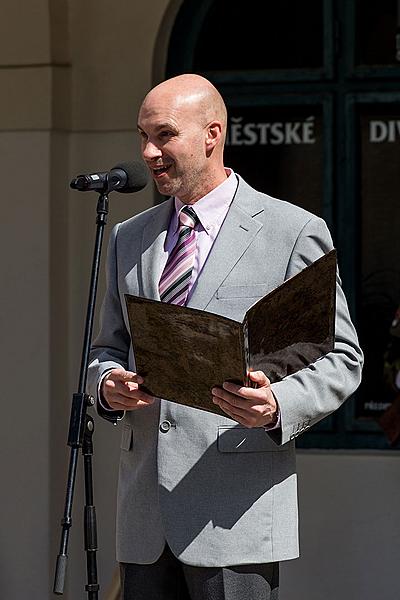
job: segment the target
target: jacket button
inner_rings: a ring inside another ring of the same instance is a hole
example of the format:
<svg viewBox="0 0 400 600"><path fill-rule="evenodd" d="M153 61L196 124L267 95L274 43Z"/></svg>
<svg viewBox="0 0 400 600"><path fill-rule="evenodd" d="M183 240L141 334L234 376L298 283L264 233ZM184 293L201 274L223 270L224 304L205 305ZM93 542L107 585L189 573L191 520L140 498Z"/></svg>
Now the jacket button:
<svg viewBox="0 0 400 600"><path fill-rule="evenodd" d="M159 428L162 433L165 433L169 431L171 427L171 424L167 419L160 424Z"/></svg>

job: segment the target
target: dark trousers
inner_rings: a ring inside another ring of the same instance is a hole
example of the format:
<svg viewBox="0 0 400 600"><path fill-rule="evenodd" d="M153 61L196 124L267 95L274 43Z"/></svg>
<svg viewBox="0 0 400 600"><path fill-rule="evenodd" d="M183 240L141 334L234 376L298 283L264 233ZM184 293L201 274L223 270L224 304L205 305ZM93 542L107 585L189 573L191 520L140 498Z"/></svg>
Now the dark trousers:
<svg viewBox="0 0 400 600"><path fill-rule="evenodd" d="M121 563L121 600L278 600L279 590L279 563L274 563L236 566L219 568L207 567L195 567L183 564L174 556L167 545L164 552L156 563L148 565L141 565L129 563Z"/></svg>

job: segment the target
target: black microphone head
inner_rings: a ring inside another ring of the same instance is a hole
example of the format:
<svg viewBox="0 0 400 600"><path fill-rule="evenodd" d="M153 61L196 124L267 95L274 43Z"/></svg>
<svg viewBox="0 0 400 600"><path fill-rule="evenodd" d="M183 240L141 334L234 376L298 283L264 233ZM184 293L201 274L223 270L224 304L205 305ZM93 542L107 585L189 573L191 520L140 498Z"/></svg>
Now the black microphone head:
<svg viewBox="0 0 400 600"><path fill-rule="evenodd" d="M127 175L127 180L124 186L116 190L116 191L124 193L131 193L139 191L143 189L146 185L148 181L148 170L144 163L137 161L133 161L127 162L120 163L111 170L120 169L124 171Z"/></svg>

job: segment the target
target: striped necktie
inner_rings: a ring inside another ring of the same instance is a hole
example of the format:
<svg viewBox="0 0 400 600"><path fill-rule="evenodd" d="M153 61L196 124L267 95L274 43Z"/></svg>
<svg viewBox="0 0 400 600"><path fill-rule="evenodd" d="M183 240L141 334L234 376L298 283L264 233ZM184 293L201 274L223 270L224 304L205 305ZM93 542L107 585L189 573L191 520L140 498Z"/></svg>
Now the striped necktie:
<svg viewBox="0 0 400 600"><path fill-rule="evenodd" d="M196 246L196 235L194 229L199 220L194 210L189 206L185 206L181 211L179 217L180 225L177 242L168 259L161 277L159 284L159 289L161 301L184 306L187 298L189 285L191 278L194 261Z"/></svg>

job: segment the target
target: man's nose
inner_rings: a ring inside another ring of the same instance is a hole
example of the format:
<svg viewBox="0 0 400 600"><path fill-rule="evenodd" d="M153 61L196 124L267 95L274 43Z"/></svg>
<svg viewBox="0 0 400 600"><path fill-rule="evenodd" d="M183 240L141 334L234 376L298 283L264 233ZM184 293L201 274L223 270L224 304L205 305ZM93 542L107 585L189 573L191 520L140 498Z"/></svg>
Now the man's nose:
<svg viewBox="0 0 400 600"><path fill-rule="evenodd" d="M146 160L152 160L154 159L162 156L162 153L158 146L153 143L154 142L148 141L143 144L142 151L143 158Z"/></svg>

